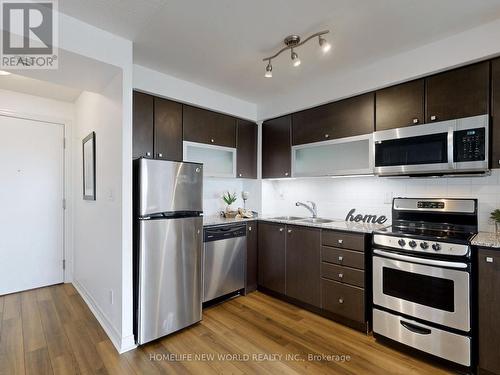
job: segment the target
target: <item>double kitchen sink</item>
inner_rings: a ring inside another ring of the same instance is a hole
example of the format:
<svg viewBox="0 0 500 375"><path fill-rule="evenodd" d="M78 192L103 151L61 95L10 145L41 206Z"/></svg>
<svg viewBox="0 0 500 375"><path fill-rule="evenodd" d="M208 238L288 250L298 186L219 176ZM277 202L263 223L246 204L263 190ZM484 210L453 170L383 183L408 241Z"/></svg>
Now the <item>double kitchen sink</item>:
<svg viewBox="0 0 500 375"><path fill-rule="evenodd" d="M276 220L291 221L299 223L307 223L320 224L324 224L331 223L337 221L343 221L341 220L335 220L320 218L311 218L292 216L281 216L277 217L273 217L269 219L274 220Z"/></svg>

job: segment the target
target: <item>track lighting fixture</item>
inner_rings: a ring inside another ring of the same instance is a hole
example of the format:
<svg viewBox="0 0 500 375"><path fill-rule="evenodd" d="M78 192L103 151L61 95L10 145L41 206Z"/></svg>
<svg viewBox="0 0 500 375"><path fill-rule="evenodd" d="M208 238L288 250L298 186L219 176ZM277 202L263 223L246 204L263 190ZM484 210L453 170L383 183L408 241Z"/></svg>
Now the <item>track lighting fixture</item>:
<svg viewBox="0 0 500 375"><path fill-rule="evenodd" d="M272 69L271 60L277 57L283 52L287 50L291 50L291 58L293 67L298 67L301 63L301 61L294 49L304 44L313 38L318 37L320 47L325 55L331 48L331 44L322 36L330 32L329 30L325 30L320 32L313 34L302 41L299 35L293 35L287 36L284 40L285 47L284 47L272 56L264 58L263 61L268 62L266 68L265 77L269 78L272 77Z"/></svg>
<svg viewBox="0 0 500 375"><path fill-rule="evenodd" d="M329 52L331 48L331 44L325 39L321 36L319 36L319 44L322 50L325 54Z"/></svg>
<svg viewBox="0 0 500 375"><path fill-rule="evenodd" d="M269 60L268 63L267 67L266 65L266 70L265 77L267 78L271 78L272 76L272 69L271 60Z"/></svg>
<svg viewBox="0 0 500 375"><path fill-rule="evenodd" d="M292 48L291 51L291 57L292 63L294 67L298 67L301 63L301 61L298 56L297 53L294 52Z"/></svg>

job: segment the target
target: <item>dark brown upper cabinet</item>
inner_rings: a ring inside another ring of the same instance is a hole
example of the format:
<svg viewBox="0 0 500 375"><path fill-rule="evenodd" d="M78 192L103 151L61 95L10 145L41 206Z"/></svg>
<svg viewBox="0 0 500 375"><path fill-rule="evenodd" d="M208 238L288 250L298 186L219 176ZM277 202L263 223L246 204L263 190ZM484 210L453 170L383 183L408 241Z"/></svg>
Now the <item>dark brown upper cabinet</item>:
<svg viewBox="0 0 500 375"><path fill-rule="evenodd" d="M154 148L155 158L168 160L179 161L183 161L182 128L182 104L161 98L155 97L154 100Z"/></svg>
<svg viewBox="0 0 500 375"><path fill-rule="evenodd" d="M426 122L430 122L443 121L479 115L488 114L489 110L490 72L490 62L486 61L434 75L426 78Z"/></svg>
<svg viewBox="0 0 500 375"><path fill-rule="evenodd" d="M184 140L194 142L223 146L236 148L236 119L230 116L190 106L184 104L183 109L183 124Z"/></svg>
<svg viewBox="0 0 500 375"><path fill-rule="evenodd" d="M491 155L490 168L500 168L500 58L499 58L492 61L492 106L491 110L492 114L491 131L491 146L492 148Z"/></svg>
<svg viewBox="0 0 500 375"><path fill-rule="evenodd" d="M425 82L424 78L413 81L404 83L376 91L376 112L375 130L378 131L421 124L425 122L424 110Z"/></svg>
<svg viewBox="0 0 500 375"><path fill-rule="evenodd" d="M291 127L291 115L287 115L282 117L266 121L262 124L262 178L283 178L291 176L291 141L290 137Z"/></svg>
<svg viewBox="0 0 500 375"><path fill-rule="evenodd" d="M295 226L287 226L286 253L286 295L293 298L319 308L321 303L320 292L320 229Z"/></svg>
<svg viewBox="0 0 500 375"><path fill-rule="evenodd" d="M352 136L368 134L374 131L374 93L369 93L347 99L331 103L307 110L299 112L293 114L292 144L296 145Z"/></svg>
<svg viewBox="0 0 500 375"><path fill-rule="evenodd" d="M256 124L252 122L243 120L237 120L237 177L242 178L250 178L254 179L257 178L257 139L258 129Z"/></svg>
<svg viewBox="0 0 500 375"><path fill-rule="evenodd" d="M133 94L133 158L146 157L153 158L154 152L154 97L150 95L134 91Z"/></svg>
<svg viewBox="0 0 500 375"><path fill-rule="evenodd" d="M262 223L261 221L258 225L258 285L285 295L286 289L286 226L283 224Z"/></svg>

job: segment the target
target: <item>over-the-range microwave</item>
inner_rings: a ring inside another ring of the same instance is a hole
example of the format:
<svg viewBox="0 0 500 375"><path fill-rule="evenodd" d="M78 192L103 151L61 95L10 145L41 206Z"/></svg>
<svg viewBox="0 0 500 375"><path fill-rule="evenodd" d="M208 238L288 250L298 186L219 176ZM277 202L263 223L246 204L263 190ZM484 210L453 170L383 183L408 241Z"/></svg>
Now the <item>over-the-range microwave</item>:
<svg viewBox="0 0 500 375"><path fill-rule="evenodd" d="M376 175L385 176L438 175L447 174L482 173L488 172L489 115L481 115L472 117L380 131L374 133L374 171Z"/></svg>

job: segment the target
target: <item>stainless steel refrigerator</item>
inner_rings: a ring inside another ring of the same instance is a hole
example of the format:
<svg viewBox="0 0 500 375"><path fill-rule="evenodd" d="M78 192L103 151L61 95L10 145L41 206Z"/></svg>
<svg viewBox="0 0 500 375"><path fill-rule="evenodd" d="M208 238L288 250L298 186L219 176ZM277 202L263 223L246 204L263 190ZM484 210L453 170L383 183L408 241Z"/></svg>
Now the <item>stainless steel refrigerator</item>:
<svg viewBox="0 0 500 375"><path fill-rule="evenodd" d="M134 253L134 331L137 344L143 344L181 329L201 320L202 298L202 247L203 243L202 194L203 168L202 164L146 159L134 160L134 209L136 216L134 231L135 244Z"/></svg>

